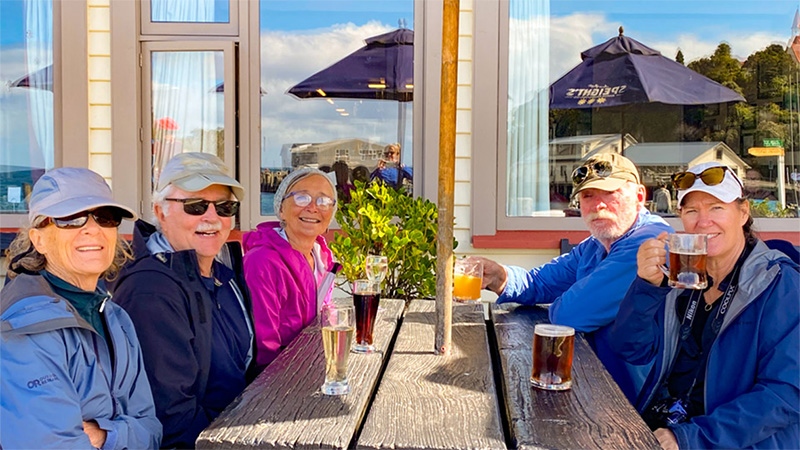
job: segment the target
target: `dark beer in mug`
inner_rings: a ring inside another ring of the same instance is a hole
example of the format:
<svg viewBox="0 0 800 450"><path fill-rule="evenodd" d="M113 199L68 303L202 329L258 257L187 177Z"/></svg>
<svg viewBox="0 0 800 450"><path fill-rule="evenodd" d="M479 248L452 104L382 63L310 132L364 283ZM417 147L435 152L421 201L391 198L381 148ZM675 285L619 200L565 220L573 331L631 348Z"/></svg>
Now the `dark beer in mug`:
<svg viewBox="0 0 800 450"><path fill-rule="evenodd" d="M368 352L374 350L372 347L373 341L373 331L380 297L378 293L354 293L354 303L356 319L356 345L353 350L360 352Z"/></svg>
<svg viewBox="0 0 800 450"><path fill-rule="evenodd" d="M572 381L571 372L574 348L574 329L570 327L550 324L537 324L534 331L533 344L533 366L530 380L533 386L547 390L566 390L571 388Z"/></svg>
<svg viewBox="0 0 800 450"><path fill-rule="evenodd" d="M682 253L670 251L669 256L669 286L677 288L690 289L705 289L707 285L706 264L707 254L703 253Z"/></svg>

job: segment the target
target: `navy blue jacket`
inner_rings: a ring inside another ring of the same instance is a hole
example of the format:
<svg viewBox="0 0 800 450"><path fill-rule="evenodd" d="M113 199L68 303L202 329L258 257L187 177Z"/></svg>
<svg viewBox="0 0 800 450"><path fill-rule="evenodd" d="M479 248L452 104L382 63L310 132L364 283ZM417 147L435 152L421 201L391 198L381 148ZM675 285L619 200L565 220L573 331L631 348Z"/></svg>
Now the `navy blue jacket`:
<svg viewBox="0 0 800 450"><path fill-rule="evenodd" d="M704 390L705 414L671 427L681 449L734 448L794 449L800 447L800 276L797 265L780 252L768 249L764 243L759 241L741 268L739 287L726 314L719 334L709 350ZM670 371L677 355L681 319L676 312L676 300L681 290L655 286L637 276L620 306L619 314L611 330L611 348L621 357L633 364L655 363L636 405L641 412L650 402L656 391Z"/></svg>
<svg viewBox="0 0 800 450"><path fill-rule="evenodd" d="M221 409L208 407L204 402L211 364L212 312L215 303L202 281L196 255L192 250L151 254L147 247L147 240L157 229L142 220L136 222L133 245L135 260L123 269L113 288L113 300L127 311L134 323L141 342L146 371L152 387L158 417L164 428L163 447L193 448L198 434L221 413ZM248 319L252 324L252 312L249 291L239 277L242 271L232 271L232 281L236 284L248 313ZM230 252L234 266L241 265L241 247L234 246ZM234 399L240 392L230 392L230 399Z"/></svg>

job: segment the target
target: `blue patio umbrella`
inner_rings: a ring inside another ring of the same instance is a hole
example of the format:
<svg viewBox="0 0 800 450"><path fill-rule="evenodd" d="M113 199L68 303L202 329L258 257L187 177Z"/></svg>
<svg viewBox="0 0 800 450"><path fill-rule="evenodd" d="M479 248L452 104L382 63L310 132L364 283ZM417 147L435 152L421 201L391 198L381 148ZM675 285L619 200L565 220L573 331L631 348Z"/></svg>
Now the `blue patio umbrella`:
<svg viewBox="0 0 800 450"><path fill-rule="evenodd" d="M581 53L582 62L550 86L550 109L569 109L603 107L655 102L678 105L697 105L744 101L743 97L734 91L674 61L662 56L660 52L624 35L620 26L620 35Z"/></svg>
<svg viewBox="0 0 800 450"><path fill-rule="evenodd" d="M44 90L53 91L53 66L52 64L29 73L12 82L9 86L11 88L17 87L22 88L32 88Z"/></svg>
<svg viewBox="0 0 800 450"><path fill-rule="evenodd" d="M381 99L405 102L413 100L413 43L414 31L401 28L391 32L365 39L366 45L328 67L316 73L289 89L288 93L301 99L314 98Z"/></svg>

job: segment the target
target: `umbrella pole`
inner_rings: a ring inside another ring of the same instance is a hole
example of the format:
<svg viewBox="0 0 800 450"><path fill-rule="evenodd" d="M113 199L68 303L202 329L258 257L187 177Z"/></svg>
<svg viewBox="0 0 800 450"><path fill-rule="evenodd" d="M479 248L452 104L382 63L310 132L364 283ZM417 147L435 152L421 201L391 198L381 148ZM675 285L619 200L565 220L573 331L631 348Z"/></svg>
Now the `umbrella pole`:
<svg viewBox="0 0 800 450"><path fill-rule="evenodd" d="M440 115L438 200L437 265L436 304L436 324L435 349L438 354L449 355L451 346L453 262L454 182L455 160L456 102L458 45L459 0L444 0L443 18Z"/></svg>

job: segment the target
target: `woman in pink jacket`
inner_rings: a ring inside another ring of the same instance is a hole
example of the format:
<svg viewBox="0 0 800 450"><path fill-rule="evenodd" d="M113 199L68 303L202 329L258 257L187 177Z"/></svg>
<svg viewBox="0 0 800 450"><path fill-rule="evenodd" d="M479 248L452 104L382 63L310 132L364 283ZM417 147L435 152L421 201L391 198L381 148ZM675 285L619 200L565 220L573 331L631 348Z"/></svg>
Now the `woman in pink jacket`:
<svg viewBox="0 0 800 450"><path fill-rule="evenodd" d="M252 295L257 350L256 360L259 370L270 363L299 333L302 329L312 323L322 303L330 300L333 276L329 275L334 267L332 255L322 235L327 229L335 211L337 198L335 186L325 173L313 168L304 168L292 172L282 181L275 195L274 203L280 222L266 222L259 224L256 230L245 234L243 240L245 252L244 261L245 278Z"/></svg>

